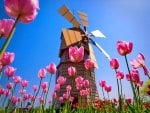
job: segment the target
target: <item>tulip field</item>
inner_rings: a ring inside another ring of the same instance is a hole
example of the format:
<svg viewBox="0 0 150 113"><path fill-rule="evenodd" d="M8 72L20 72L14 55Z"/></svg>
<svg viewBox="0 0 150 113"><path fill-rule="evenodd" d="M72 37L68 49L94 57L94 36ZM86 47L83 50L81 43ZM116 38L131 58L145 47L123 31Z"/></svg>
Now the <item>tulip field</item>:
<svg viewBox="0 0 150 113"><path fill-rule="evenodd" d="M101 90L102 95L99 99L95 100L91 97L92 89L90 86L90 81L82 75L77 75L78 72L76 67L80 61L84 63L85 70L89 71L94 69L97 65L90 58L84 59L85 51L85 47L81 45L80 47L76 46L70 46L68 49L68 56L70 62L76 64L76 66L69 66L67 69L68 76L59 75L56 81L53 92L50 92L53 74L54 75L58 72L57 67L55 63L47 63L47 65L39 70L37 76L33 76L38 78L38 84L32 86L28 83L31 81L26 80L21 76L16 75L17 69L12 64L15 60L15 53L6 51L12 38L14 37L16 26L19 22L24 23L29 23L33 21L36 17L38 13L39 7L39 0L4 0L5 10L9 17L13 17L15 19L0 19L0 42L3 37L4 39L3 44L0 49L0 81L2 81L2 77L7 79L7 81L4 85L0 83L0 113L150 113L150 72L149 68L145 65L146 59L143 53L139 53L136 58L132 59L128 57L132 52L135 44L131 41L124 41L120 40L116 42L116 49L121 58L123 59L126 66L127 71L126 75L120 68L121 63L118 58L113 58L109 59L109 63L110 67L114 72L117 92L116 98L110 98L110 94L114 91L113 90L112 86L107 83L107 80L99 80L99 86L98 86ZM75 98L72 94L73 88L76 88L80 97L85 97L89 95L90 99L90 102L83 105L80 101L74 102ZM127 81L130 85L133 97L127 98L124 94L123 79ZM56 92L60 90L66 82L69 76L72 80L72 84L66 85L66 91L63 95L59 97ZM146 79L146 81L142 81L140 76L144 76ZM31 92L27 92L27 88L31 88ZM49 81L43 81L47 77ZM138 70L142 70L143 74ZM19 90L16 88L19 87Z"/></svg>

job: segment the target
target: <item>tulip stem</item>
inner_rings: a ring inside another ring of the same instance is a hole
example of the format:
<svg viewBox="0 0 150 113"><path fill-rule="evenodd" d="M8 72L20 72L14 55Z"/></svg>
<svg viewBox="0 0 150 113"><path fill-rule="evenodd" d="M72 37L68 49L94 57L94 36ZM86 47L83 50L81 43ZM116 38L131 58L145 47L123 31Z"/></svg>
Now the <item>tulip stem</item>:
<svg viewBox="0 0 150 113"><path fill-rule="evenodd" d="M104 101L105 99L105 97L103 88L102 86L102 90Z"/></svg>
<svg viewBox="0 0 150 113"><path fill-rule="evenodd" d="M150 80L150 77L149 72L145 65L141 64L144 65L142 67L144 71L144 74L147 75L147 76Z"/></svg>
<svg viewBox="0 0 150 113"><path fill-rule="evenodd" d="M5 104L7 97L6 95L2 104L2 107L3 109Z"/></svg>
<svg viewBox="0 0 150 113"><path fill-rule="evenodd" d="M123 98L123 94L122 87L122 83L120 79L119 82L120 80L120 84L121 94L122 99Z"/></svg>
<svg viewBox="0 0 150 113"><path fill-rule="evenodd" d="M2 76L2 71L0 71L0 80Z"/></svg>
<svg viewBox="0 0 150 113"><path fill-rule="evenodd" d="M2 69L0 71L0 78L1 80L2 74L4 67L2 65Z"/></svg>
<svg viewBox="0 0 150 113"><path fill-rule="evenodd" d="M15 89L17 84L15 83L14 87L12 91L12 97L14 95Z"/></svg>
<svg viewBox="0 0 150 113"><path fill-rule="evenodd" d="M118 92L118 97L120 97L120 91L119 82L117 78L117 82ZM115 68L115 72L117 75L117 70Z"/></svg>
<svg viewBox="0 0 150 113"><path fill-rule="evenodd" d="M74 90L74 86L75 78L74 75L71 80L71 89L72 87L70 94L69 98L71 96Z"/></svg>
<svg viewBox="0 0 150 113"><path fill-rule="evenodd" d="M122 112L122 103L120 91L119 82L117 78L117 82L118 92L119 106L119 111ZM115 69L116 74L117 74L117 70Z"/></svg>
<svg viewBox="0 0 150 113"><path fill-rule="evenodd" d="M139 86L136 87L138 96L136 97L140 98L140 95Z"/></svg>
<svg viewBox="0 0 150 113"><path fill-rule="evenodd" d="M104 101L105 101L105 96L104 93L103 87L102 86L102 90ZM105 104L105 102L104 103L103 105L104 109L104 113L106 113Z"/></svg>
<svg viewBox="0 0 150 113"><path fill-rule="evenodd" d="M150 76L148 72L147 75L150 80Z"/></svg>
<svg viewBox="0 0 150 113"><path fill-rule="evenodd" d="M0 57L1 57L3 53L4 53L8 46L11 40L14 33L15 29L16 26L20 16L19 15L16 19L14 24L9 34L7 39L3 45L0 51Z"/></svg>
<svg viewBox="0 0 150 113"><path fill-rule="evenodd" d="M0 41L2 39L2 35L0 35Z"/></svg>
<svg viewBox="0 0 150 113"><path fill-rule="evenodd" d="M52 73L49 80L48 88L48 92L47 90L45 99L44 103L44 107L46 104L47 97L49 90L52 77Z"/></svg>
<svg viewBox="0 0 150 113"><path fill-rule="evenodd" d="M0 36L0 41L2 39L3 35L2 33Z"/></svg>
<svg viewBox="0 0 150 113"><path fill-rule="evenodd" d="M108 99L110 100L109 93L107 92Z"/></svg>
<svg viewBox="0 0 150 113"><path fill-rule="evenodd" d="M22 110L22 106L23 98L23 94L21 94L21 108ZM23 89L21 90L24 90L24 86Z"/></svg>
<svg viewBox="0 0 150 113"><path fill-rule="evenodd" d="M125 56L125 59L128 71L128 72L130 76L130 82L133 94L135 102L137 103L136 93L135 92L134 87L131 76L130 70L127 58L126 54Z"/></svg>
<svg viewBox="0 0 150 113"><path fill-rule="evenodd" d="M12 96L10 97L13 97L15 89L17 84L15 82L14 88L12 90ZM7 105L6 110L7 111L10 105L10 102L12 102L11 98Z"/></svg>
<svg viewBox="0 0 150 113"><path fill-rule="evenodd" d="M35 95L35 98L33 102L32 106L34 106L35 101L38 94L40 90L42 79L41 77L40 82L38 89L38 90Z"/></svg>

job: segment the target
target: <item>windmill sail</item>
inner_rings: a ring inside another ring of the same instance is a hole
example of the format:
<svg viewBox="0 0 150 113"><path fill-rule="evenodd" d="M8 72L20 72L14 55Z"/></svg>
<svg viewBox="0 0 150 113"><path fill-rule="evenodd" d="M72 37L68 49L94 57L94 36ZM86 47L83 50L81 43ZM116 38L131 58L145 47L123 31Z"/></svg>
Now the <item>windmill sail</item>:
<svg viewBox="0 0 150 113"><path fill-rule="evenodd" d="M109 55L100 45L90 38L89 39L93 45L94 45L104 54L106 58L110 61L111 59Z"/></svg>
<svg viewBox="0 0 150 113"><path fill-rule="evenodd" d="M111 60L110 56L108 54L100 45L96 43L96 45L100 50L106 57L108 60Z"/></svg>
<svg viewBox="0 0 150 113"><path fill-rule="evenodd" d="M59 9L59 11L58 12L68 20L76 27L79 27L81 25L79 23L70 10L64 5Z"/></svg>
<svg viewBox="0 0 150 113"><path fill-rule="evenodd" d="M98 68L98 66L94 52L94 51L91 44L89 42L89 54L90 58L95 64L96 68Z"/></svg>
<svg viewBox="0 0 150 113"><path fill-rule="evenodd" d="M86 13L79 11L78 10L78 14L80 18L81 22L84 27L87 27L88 25L88 17Z"/></svg>
<svg viewBox="0 0 150 113"><path fill-rule="evenodd" d="M66 46L70 46L70 45L80 41L82 40L81 33L78 31L66 29L62 29L63 36Z"/></svg>
<svg viewBox="0 0 150 113"><path fill-rule="evenodd" d="M101 38L105 38L105 36L101 31L97 30L93 31L91 33L92 36Z"/></svg>

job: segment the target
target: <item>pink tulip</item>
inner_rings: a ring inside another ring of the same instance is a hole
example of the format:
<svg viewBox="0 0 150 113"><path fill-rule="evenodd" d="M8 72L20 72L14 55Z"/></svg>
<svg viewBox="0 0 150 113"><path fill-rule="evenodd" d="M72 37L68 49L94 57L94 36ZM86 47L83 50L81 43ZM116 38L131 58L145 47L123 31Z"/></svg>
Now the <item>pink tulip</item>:
<svg viewBox="0 0 150 113"><path fill-rule="evenodd" d="M63 97L59 97L59 102L62 102L63 101Z"/></svg>
<svg viewBox="0 0 150 113"><path fill-rule="evenodd" d="M83 82L83 86L86 88L88 88L90 84L89 81L90 80L84 80Z"/></svg>
<svg viewBox="0 0 150 113"><path fill-rule="evenodd" d="M60 84L56 84L54 90L55 88L55 92L56 91L60 90Z"/></svg>
<svg viewBox="0 0 150 113"><path fill-rule="evenodd" d="M76 45L75 47L69 47L69 57L72 62L79 62L83 60L84 54L84 48L82 45L79 49Z"/></svg>
<svg viewBox="0 0 150 113"><path fill-rule="evenodd" d="M21 101L21 97L17 97L17 102L20 102Z"/></svg>
<svg viewBox="0 0 150 113"><path fill-rule="evenodd" d="M59 76L57 80L57 83L61 85L65 84L66 82L66 78L62 76Z"/></svg>
<svg viewBox="0 0 150 113"><path fill-rule="evenodd" d="M29 96L29 97L32 103L35 99L35 98L31 93Z"/></svg>
<svg viewBox="0 0 150 113"><path fill-rule="evenodd" d="M8 52L4 52L1 58L0 59L1 63L3 66L10 65L14 60L15 54L13 53Z"/></svg>
<svg viewBox="0 0 150 113"><path fill-rule="evenodd" d="M68 99L70 94L67 92L63 94L63 98L66 99Z"/></svg>
<svg viewBox="0 0 150 113"><path fill-rule="evenodd" d="M117 71L116 74L116 78L120 80L124 78L124 73L120 71Z"/></svg>
<svg viewBox="0 0 150 113"><path fill-rule="evenodd" d="M132 80L136 86L141 87L143 85L143 81L140 81L140 76L138 70L132 69L134 70L131 70L130 74L131 72L131 77L128 73L126 76L126 77L129 82L132 78Z"/></svg>
<svg viewBox="0 0 150 113"><path fill-rule="evenodd" d="M41 90L44 92L42 93L47 93L48 89L46 88Z"/></svg>
<svg viewBox="0 0 150 113"><path fill-rule="evenodd" d="M146 66L143 66L144 74L147 75L148 75L149 72Z"/></svg>
<svg viewBox="0 0 150 113"><path fill-rule="evenodd" d="M74 76L76 75L76 68L71 66L68 68L68 72L69 76L73 77Z"/></svg>
<svg viewBox="0 0 150 113"><path fill-rule="evenodd" d="M46 70L43 68L39 70L38 75L39 78L45 78L46 76Z"/></svg>
<svg viewBox="0 0 150 113"><path fill-rule="evenodd" d="M131 79L131 75L127 74L126 73L126 78L129 82Z"/></svg>
<svg viewBox="0 0 150 113"><path fill-rule="evenodd" d="M43 104L44 102L44 100L41 95L40 97L39 95L38 100L40 104Z"/></svg>
<svg viewBox="0 0 150 113"><path fill-rule="evenodd" d="M41 85L42 89L46 89L48 84L47 82L42 82Z"/></svg>
<svg viewBox="0 0 150 113"><path fill-rule="evenodd" d="M140 76L138 70L133 69L132 71L131 69L131 76L132 80L134 83L138 83L140 80Z"/></svg>
<svg viewBox="0 0 150 113"><path fill-rule="evenodd" d="M86 59L84 63L84 65L87 70L94 69L95 65L94 61L93 61L90 59Z"/></svg>
<svg viewBox="0 0 150 113"><path fill-rule="evenodd" d="M6 87L8 88L6 89L12 89L13 87L13 83L9 82Z"/></svg>
<svg viewBox="0 0 150 113"><path fill-rule="evenodd" d="M74 97L69 97L69 101L72 102L74 101Z"/></svg>
<svg viewBox="0 0 150 113"><path fill-rule="evenodd" d="M143 86L143 81L140 81L136 83L136 86L141 87Z"/></svg>
<svg viewBox="0 0 150 113"><path fill-rule="evenodd" d="M35 19L36 15L37 15L37 11L39 8L39 4L38 0L25 0L27 1L21 0L5 0L5 9L8 15L14 18L17 18L19 15L19 21L26 23L28 23Z"/></svg>
<svg viewBox="0 0 150 113"><path fill-rule="evenodd" d="M28 94L29 96L29 98L33 96L32 94Z"/></svg>
<svg viewBox="0 0 150 113"><path fill-rule="evenodd" d="M105 86L104 89L106 92L111 92L112 88L111 86Z"/></svg>
<svg viewBox="0 0 150 113"><path fill-rule="evenodd" d="M13 76L13 80L15 84L16 82L16 84L21 82L21 79L23 79L19 76Z"/></svg>
<svg viewBox="0 0 150 113"><path fill-rule="evenodd" d="M147 75L148 75L149 72L144 63L145 62L145 58L143 54L141 53L139 53L137 59L134 59L130 61L131 64L134 69L141 68L142 67L144 71L144 74Z"/></svg>
<svg viewBox="0 0 150 113"><path fill-rule="evenodd" d="M5 90L4 88L0 88L0 96L4 94Z"/></svg>
<svg viewBox="0 0 150 113"><path fill-rule="evenodd" d="M25 80L22 80L21 83L22 87L27 87L27 86L29 82Z"/></svg>
<svg viewBox="0 0 150 113"><path fill-rule="evenodd" d="M118 41L117 44L117 49L119 54L123 56L125 56L127 54L131 53L133 47L133 43L131 42L122 41Z"/></svg>
<svg viewBox="0 0 150 113"><path fill-rule="evenodd" d="M76 83L82 84L84 79L82 76L78 76L75 80Z"/></svg>
<svg viewBox="0 0 150 113"><path fill-rule="evenodd" d="M101 87L105 87L106 85L106 81L102 80L103 81L99 81L100 88Z"/></svg>
<svg viewBox="0 0 150 113"><path fill-rule="evenodd" d="M89 93L88 92L87 90L80 90L80 96L85 96Z"/></svg>
<svg viewBox="0 0 150 113"><path fill-rule="evenodd" d="M11 96L11 100L15 105L18 101L18 98L14 96Z"/></svg>
<svg viewBox="0 0 150 113"><path fill-rule="evenodd" d="M22 89L18 92L22 95L24 95L26 92L26 90L24 89Z"/></svg>
<svg viewBox="0 0 150 113"><path fill-rule="evenodd" d="M70 92L72 88L71 85L67 85L66 87L66 91L69 92Z"/></svg>
<svg viewBox="0 0 150 113"><path fill-rule="evenodd" d="M138 62L141 62L139 63L144 64L145 58L143 54L141 53L139 53L138 56Z"/></svg>
<svg viewBox="0 0 150 113"><path fill-rule="evenodd" d="M49 64L47 67L46 65L46 69L49 73L54 74L56 73L57 69L55 64L53 63Z"/></svg>
<svg viewBox="0 0 150 113"><path fill-rule="evenodd" d="M2 19L4 20L0 20L0 38L1 36L4 37L8 37L9 34L14 24L14 20L12 19Z"/></svg>
<svg viewBox="0 0 150 113"><path fill-rule="evenodd" d="M4 72L6 73L4 74L8 77L10 77L14 76L14 75L16 71L17 70L13 67L9 66L7 66Z"/></svg>
<svg viewBox="0 0 150 113"><path fill-rule="evenodd" d="M52 98L55 99L56 99L57 95L56 96L56 92L52 92Z"/></svg>
<svg viewBox="0 0 150 113"><path fill-rule="evenodd" d="M141 67L143 66L135 59L134 59L130 61L130 63L134 69Z"/></svg>
<svg viewBox="0 0 150 113"><path fill-rule="evenodd" d="M24 94L23 97L23 101L25 101L29 99L30 99L30 98L29 94Z"/></svg>
<svg viewBox="0 0 150 113"><path fill-rule="evenodd" d="M115 59L111 59L110 64L111 68L114 69L118 69L119 68L119 64L118 60L114 58Z"/></svg>
<svg viewBox="0 0 150 113"><path fill-rule="evenodd" d="M38 89L38 86L36 85L35 84L32 88L35 93Z"/></svg>
<svg viewBox="0 0 150 113"><path fill-rule="evenodd" d="M81 90L83 88L83 84L81 83L76 83L76 88L77 90Z"/></svg>
<svg viewBox="0 0 150 113"><path fill-rule="evenodd" d="M6 97L10 95L10 91L7 89L5 89L4 94Z"/></svg>
<svg viewBox="0 0 150 113"><path fill-rule="evenodd" d="M143 67L144 66L145 58L143 54L141 52L140 54L139 52L138 57L139 58L131 60L130 62L132 66L132 67L136 69L137 68Z"/></svg>

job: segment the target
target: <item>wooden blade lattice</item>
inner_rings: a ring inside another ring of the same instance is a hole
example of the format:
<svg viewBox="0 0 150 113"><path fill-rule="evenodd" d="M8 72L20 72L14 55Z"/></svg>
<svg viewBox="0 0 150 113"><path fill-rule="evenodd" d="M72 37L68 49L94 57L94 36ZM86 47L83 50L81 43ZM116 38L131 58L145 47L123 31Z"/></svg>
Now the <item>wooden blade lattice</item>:
<svg viewBox="0 0 150 113"><path fill-rule="evenodd" d="M83 26L86 27L88 26L88 17L86 13L79 11L78 10L78 14L80 19Z"/></svg>
<svg viewBox="0 0 150 113"><path fill-rule="evenodd" d="M81 25L79 23L70 10L64 5L59 9L59 11L58 12L68 20L76 27L79 27Z"/></svg>

